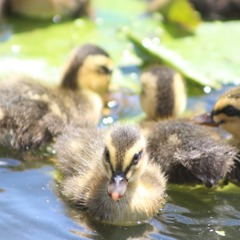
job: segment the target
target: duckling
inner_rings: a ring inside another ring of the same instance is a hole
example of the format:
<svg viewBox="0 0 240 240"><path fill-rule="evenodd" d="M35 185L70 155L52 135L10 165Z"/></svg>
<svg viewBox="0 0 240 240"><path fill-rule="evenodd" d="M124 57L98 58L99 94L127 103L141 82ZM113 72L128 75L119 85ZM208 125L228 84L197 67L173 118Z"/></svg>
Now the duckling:
<svg viewBox="0 0 240 240"><path fill-rule="evenodd" d="M151 217L158 213L162 206L164 201L164 194L166 186L166 180L162 172L160 167L150 161L146 149L146 141L138 126L130 125L114 125L106 130L89 127L80 128L70 125L65 129L64 133L57 138L54 148L56 149L59 161L58 168L62 176L59 182L59 189L62 196L71 203L82 210L85 210L90 217L96 219L113 224L122 225L137 224L137 222Z"/></svg>
<svg viewBox="0 0 240 240"><path fill-rule="evenodd" d="M1 144L5 145L14 149L21 150L37 148L52 141L54 137L61 133L66 124L74 120L79 122L84 119L93 124L97 124L101 115L103 104L104 93L108 91L113 64L108 54L102 49L95 45L87 44L75 49L72 54L64 69L60 86L52 88L43 85L26 76L14 76L6 79L0 82L0 140Z"/></svg>
<svg viewBox="0 0 240 240"><path fill-rule="evenodd" d="M142 108L152 112L151 114L147 113L149 117L154 116L162 116L169 119L156 122L153 124L145 124L141 125L145 131L148 141L147 150L151 159L159 164L168 177L169 182L181 184L186 183L195 184L202 183L209 187L216 185L228 172L233 164L233 157L236 152L235 148L230 147L223 141L217 138L214 132L209 131L207 127L196 125L189 120L176 118L176 112L181 113L176 108L182 107L185 103L185 89L181 78L176 78L174 74L170 75L164 82L161 75L164 75L165 68L156 66L148 72L143 73L142 82L143 93L141 96ZM171 104L182 98L182 104L175 104ZM158 100L155 96L161 96L161 101ZM160 105L159 107L153 107Z"/></svg>
<svg viewBox="0 0 240 240"><path fill-rule="evenodd" d="M160 65L154 65L141 74L140 80L142 88L140 99L143 111L146 113L148 119L157 120L175 117L179 117L185 109L187 101L186 86L185 82L181 75L176 71L166 66Z"/></svg>
<svg viewBox="0 0 240 240"><path fill-rule="evenodd" d="M231 134L232 137L227 141L230 145L235 147L238 149L238 153L235 155L234 162L234 166L228 175L228 180L229 180L239 185L240 183L240 151L239 153L240 145L240 133L239 129L240 123L240 87L236 87L231 89L222 95L215 104L211 112L212 113L203 114L194 118L195 121L199 124L214 126L218 126L227 132Z"/></svg>

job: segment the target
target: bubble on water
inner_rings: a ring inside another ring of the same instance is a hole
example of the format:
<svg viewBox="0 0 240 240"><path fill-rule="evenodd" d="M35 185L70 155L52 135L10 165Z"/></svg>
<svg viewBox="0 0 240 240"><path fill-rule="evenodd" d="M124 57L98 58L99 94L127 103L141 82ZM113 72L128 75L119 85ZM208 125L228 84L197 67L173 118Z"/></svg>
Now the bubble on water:
<svg viewBox="0 0 240 240"><path fill-rule="evenodd" d="M107 124L112 124L113 122L113 118L111 117L105 117L107 118L103 118L102 122L104 123L102 124L109 125Z"/></svg>
<svg viewBox="0 0 240 240"><path fill-rule="evenodd" d="M116 100L112 100L113 101L109 101L107 104L107 105L109 108L113 108L114 107L118 104Z"/></svg>
<svg viewBox="0 0 240 240"><path fill-rule="evenodd" d="M148 38L146 38L142 40L142 45L147 48L151 47L152 43L152 41Z"/></svg>
<svg viewBox="0 0 240 240"><path fill-rule="evenodd" d="M61 20L62 19L60 15L55 15L52 20L53 20L54 23L59 23Z"/></svg>

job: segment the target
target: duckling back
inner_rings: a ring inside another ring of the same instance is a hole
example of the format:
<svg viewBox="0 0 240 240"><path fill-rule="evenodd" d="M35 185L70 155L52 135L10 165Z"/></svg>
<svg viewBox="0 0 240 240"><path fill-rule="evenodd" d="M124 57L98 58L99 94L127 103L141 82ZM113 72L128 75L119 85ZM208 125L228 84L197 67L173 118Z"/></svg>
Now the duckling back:
<svg viewBox="0 0 240 240"><path fill-rule="evenodd" d="M185 82L181 75L174 70L166 66L161 66L155 65L148 69L142 73L141 78L142 91L140 95L141 104L144 111L149 119L154 120L165 119L171 117L178 117L182 113L186 106L186 102L187 100Z"/></svg>
<svg viewBox="0 0 240 240"><path fill-rule="evenodd" d="M220 180L224 178L231 169L233 165L233 160L237 148L231 147L214 135L208 127L199 126L189 122L178 120L172 120L170 121L165 121L157 123L155 127L150 132L148 140L148 151L152 159L160 164L167 175L170 182L177 183L204 183L207 187L211 187L217 184Z"/></svg>

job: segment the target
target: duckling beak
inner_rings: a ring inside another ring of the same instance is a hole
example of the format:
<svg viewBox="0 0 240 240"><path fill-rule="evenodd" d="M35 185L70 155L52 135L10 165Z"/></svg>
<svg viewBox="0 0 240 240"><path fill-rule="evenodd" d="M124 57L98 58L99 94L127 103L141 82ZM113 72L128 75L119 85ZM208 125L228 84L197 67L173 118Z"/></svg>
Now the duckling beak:
<svg viewBox="0 0 240 240"><path fill-rule="evenodd" d="M120 173L122 174L118 174L114 175L109 184L108 189L108 193L112 200L117 201L123 196L127 188L127 184L128 182L126 178L124 173Z"/></svg>
<svg viewBox="0 0 240 240"><path fill-rule="evenodd" d="M213 119L213 114L211 113L205 113L197 116L192 117L191 120L192 121L197 124L202 125L204 125L213 127L217 127L221 124L216 122Z"/></svg>

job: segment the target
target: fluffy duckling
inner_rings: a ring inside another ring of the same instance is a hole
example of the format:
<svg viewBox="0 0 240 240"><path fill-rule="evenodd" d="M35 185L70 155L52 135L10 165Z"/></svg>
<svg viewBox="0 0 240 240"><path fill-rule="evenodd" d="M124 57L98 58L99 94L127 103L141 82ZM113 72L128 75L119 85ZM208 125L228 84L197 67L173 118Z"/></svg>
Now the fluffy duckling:
<svg viewBox="0 0 240 240"><path fill-rule="evenodd" d="M146 114L148 119L157 120L175 117L179 117L180 115L185 109L187 101L186 86L185 81L179 73L172 69L166 66L155 65L151 67L141 74L140 80L142 88L140 99L143 110Z"/></svg>
<svg viewBox="0 0 240 240"><path fill-rule="evenodd" d="M227 142L232 146L236 147L239 152L240 146L240 133L239 129L240 123L240 87L236 87L228 91L221 96L215 104L210 114L204 114L197 117L193 119L199 124L209 125L214 126L218 126L232 135L232 136ZM228 179L233 182L239 185L240 183L240 153L238 152L234 159L234 166L231 171L228 175Z"/></svg>
<svg viewBox="0 0 240 240"><path fill-rule="evenodd" d="M96 219L113 224L124 225L135 224L139 221L149 218L156 214L160 209L164 201L164 195L166 184L166 180L161 171L160 167L149 161L146 149L146 141L139 128L131 125L113 125L110 129L104 130L93 128L86 128L82 129L78 127L70 126L57 139L55 146L59 161L58 165L62 178L59 183L60 192L66 200L83 210L86 210L89 216Z"/></svg>
<svg viewBox="0 0 240 240"><path fill-rule="evenodd" d="M183 105L185 106L186 95L183 80L176 74L169 74L167 79L162 76L166 76L166 68L154 66L149 72L145 72L141 78L142 86L143 90L141 96L142 107L147 113L149 117L153 116L154 121L157 115L159 120L162 117L168 118L168 120L159 121L152 124L143 124L142 126L147 134L148 138L148 145L147 149L151 159L161 165L170 182L177 183L190 183L194 184L198 183L202 183L209 187L216 185L228 172L233 164L233 157L237 150L229 146L223 141L217 138L214 132L211 133L207 127L195 125L186 119L169 119L176 117L176 112L179 113ZM181 99L178 104L172 104Z"/></svg>
<svg viewBox="0 0 240 240"><path fill-rule="evenodd" d="M32 148L36 148L50 141L62 131L65 125L74 120L79 122L83 119L86 119L93 124L97 124L101 115L103 104L101 97L107 92L110 81L113 64L108 54L102 49L94 45L87 44L75 49L66 65L60 86L53 88L45 86L27 77L21 76L15 76L4 80L0 82L0 142L5 145L18 150L22 150Z"/></svg>

